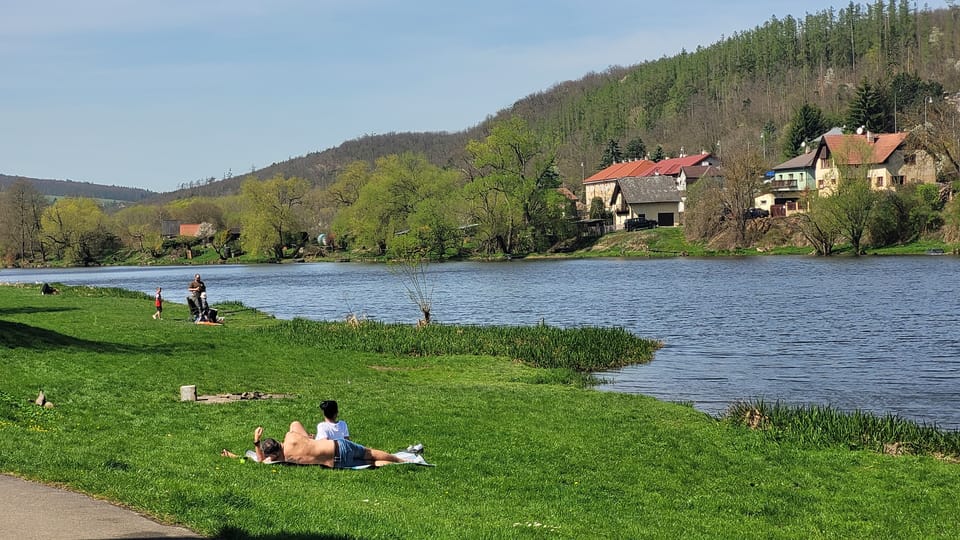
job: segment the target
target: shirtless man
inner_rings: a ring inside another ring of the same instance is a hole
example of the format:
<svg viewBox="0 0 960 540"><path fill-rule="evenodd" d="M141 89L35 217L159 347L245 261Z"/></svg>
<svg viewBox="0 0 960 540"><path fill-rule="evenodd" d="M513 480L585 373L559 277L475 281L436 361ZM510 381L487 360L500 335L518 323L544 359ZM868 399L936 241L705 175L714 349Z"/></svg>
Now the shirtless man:
<svg viewBox="0 0 960 540"><path fill-rule="evenodd" d="M276 463L283 462L304 465L320 465L332 468L349 468L362 465L373 465L377 467L394 463L402 463L410 461L381 450L365 447L349 440L334 440L324 439L318 440L311 437L299 421L293 421L285 437L282 444L271 438L262 439L263 427L257 427L254 433L254 444L259 463Z"/></svg>

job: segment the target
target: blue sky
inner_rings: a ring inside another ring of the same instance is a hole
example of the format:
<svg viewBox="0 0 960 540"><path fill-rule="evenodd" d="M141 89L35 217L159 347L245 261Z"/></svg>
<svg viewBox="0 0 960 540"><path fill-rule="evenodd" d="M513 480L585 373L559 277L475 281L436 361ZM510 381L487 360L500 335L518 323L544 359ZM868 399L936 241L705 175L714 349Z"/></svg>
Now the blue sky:
<svg viewBox="0 0 960 540"><path fill-rule="evenodd" d="M428 1L399 3L374 0L39 0L0 0L0 173L41 178L67 179L168 191L192 180L243 174L266 165L334 146L365 134L410 131L458 131L476 124L524 96L614 65L630 65L710 44L726 35L753 28L774 16L800 16L830 7L829 1L798 2L781 0L653 2L565 0L547 1L488 0L483 2ZM943 7L944 1L928 2L931 8Z"/></svg>

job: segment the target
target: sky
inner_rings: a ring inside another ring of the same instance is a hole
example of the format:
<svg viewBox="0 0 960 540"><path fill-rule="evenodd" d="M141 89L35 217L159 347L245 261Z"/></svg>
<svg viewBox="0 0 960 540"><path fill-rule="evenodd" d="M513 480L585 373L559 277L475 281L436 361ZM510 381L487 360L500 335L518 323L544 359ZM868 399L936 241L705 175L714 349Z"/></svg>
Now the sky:
<svg viewBox="0 0 960 540"><path fill-rule="evenodd" d="M800 16L849 2L765 0L728 1L692 0L662 3L622 0L517 0L388 2L379 0L0 0L0 174L108 184L168 192L190 181L241 175L268 165L332 147L364 135L416 131L462 131L529 95L613 66L628 66L708 45L737 32L752 29L773 17ZM929 1L930 8L944 7L946 1Z"/></svg>

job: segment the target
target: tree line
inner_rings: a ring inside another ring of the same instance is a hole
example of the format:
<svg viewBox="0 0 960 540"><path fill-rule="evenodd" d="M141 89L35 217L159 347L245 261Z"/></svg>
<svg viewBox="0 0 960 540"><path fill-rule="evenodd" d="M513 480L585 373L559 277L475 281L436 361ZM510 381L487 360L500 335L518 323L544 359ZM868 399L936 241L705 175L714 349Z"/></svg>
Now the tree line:
<svg viewBox="0 0 960 540"><path fill-rule="evenodd" d="M292 248L316 244L321 233L327 247L384 256L424 259L445 259L471 254L522 254L544 250L575 232L576 204L557 190L561 183L555 169L555 150L538 139L521 118L515 118L494 124L485 138L469 141L463 152L467 158L461 168L438 167L421 154L406 152L378 158L373 165L359 159L346 167L328 187L313 187L302 177L277 175L267 180L246 178L238 195L184 199L162 204L139 204L108 213L90 197L62 198L52 202L24 180L0 193L0 248L7 266L26 261L46 262L57 261L80 265L100 264L121 252L155 258L169 255L173 251L203 242L225 258L228 246L257 258L279 260ZM166 220L201 224L199 239L164 238L161 224ZM239 240L230 231L240 229Z"/></svg>

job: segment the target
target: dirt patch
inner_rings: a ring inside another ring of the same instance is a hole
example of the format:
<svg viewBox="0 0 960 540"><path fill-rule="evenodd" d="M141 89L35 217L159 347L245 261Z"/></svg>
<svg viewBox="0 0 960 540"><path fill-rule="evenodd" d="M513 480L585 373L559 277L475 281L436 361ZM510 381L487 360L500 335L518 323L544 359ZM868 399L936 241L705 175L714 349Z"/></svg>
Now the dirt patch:
<svg viewBox="0 0 960 540"><path fill-rule="evenodd" d="M198 396L196 401L200 403L206 403L211 404L250 400L283 399L293 398L296 396L289 394L275 394L256 392L244 392L240 393L231 393L211 395L204 395Z"/></svg>

